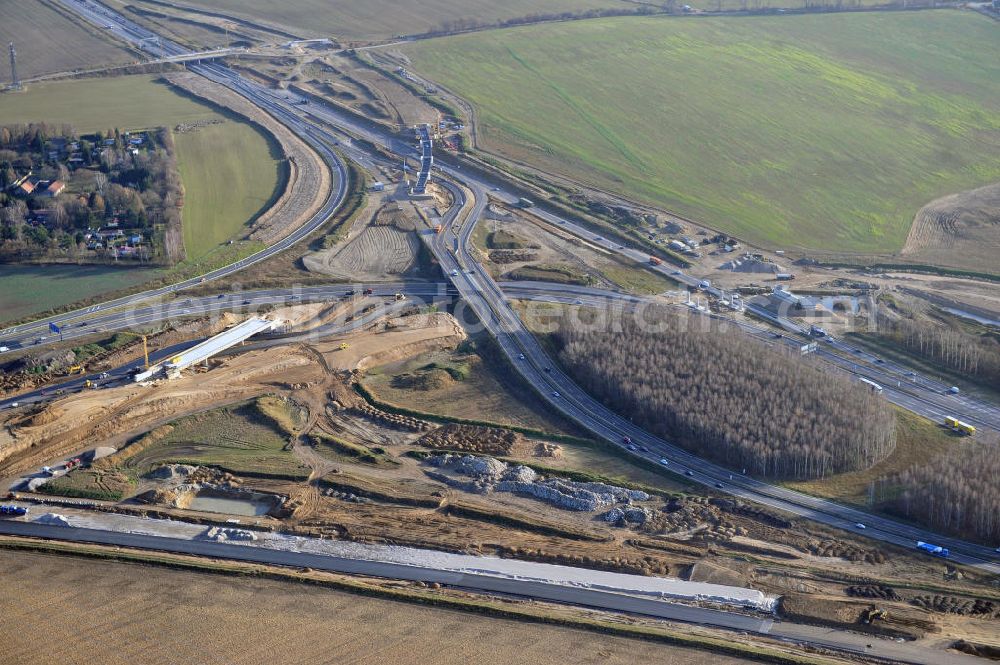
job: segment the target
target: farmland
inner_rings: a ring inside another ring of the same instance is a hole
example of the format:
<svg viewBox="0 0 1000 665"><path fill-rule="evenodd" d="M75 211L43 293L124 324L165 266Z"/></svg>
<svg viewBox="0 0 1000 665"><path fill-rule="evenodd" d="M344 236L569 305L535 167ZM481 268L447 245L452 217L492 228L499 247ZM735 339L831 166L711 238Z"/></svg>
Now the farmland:
<svg viewBox="0 0 1000 665"><path fill-rule="evenodd" d="M951 11L701 19L621 18L534 26L420 42L403 48L417 69L477 106L481 145L491 151L695 218L755 243L833 252L886 253L901 249L916 211L932 199L1000 179L1000 73L994 23L978 16Z"/></svg>
<svg viewBox="0 0 1000 665"><path fill-rule="evenodd" d="M50 266L0 265L0 282L5 286L0 292L0 321L15 320L25 316L61 306L99 294L114 291L155 278L160 272L153 270L122 269L105 266L50 265Z"/></svg>
<svg viewBox="0 0 1000 665"><path fill-rule="evenodd" d="M113 128L140 129L219 119L224 117L208 106L174 92L168 87L158 83L151 76L127 76L114 78L77 80L33 85L23 94L0 96L0 116L5 124L34 122L65 123L72 124L81 133Z"/></svg>
<svg viewBox="0 0 1000 665"><path fill-rule="evenodd" d="M166 663L186 661L267 662L268 654L281 653L282 663L328 662L335 653L338 661L357 663L425 663L430 664L531 662L540 665L585 661L599 651L602 663L665 662L732 665L749 661L707 652L553 626L538 625L362 596L311 585L249 577L228 577L157 567L44 554L1 550L0 562L9 573L0 607L8 621L0 627L0 636L8 656L20 663L69 662L82 652L101 663L131 663L140 651L144 663ZM13 629L30 618L48 638L43 650L29 631ZM101 630L80 630L81 615L101 624Z"/></svg>
<svg viewBox="0 0 1000 665"><path fill-rule="evenodd" d="M416 34L438 29L447 21L468 20L485 23L542 13L555 13L602 8L633 10L634 6L621 0L433 0L429 2L377 0L362 3L349 0L297 0L277 4L260 0L194 0L184 4L282 26L297 34L331 36L342 39L385 39L400 34Z"/></svg>
<svg viewBox="0 0 1000 665"><path fill-rule="evenodd" d="M1 69L5 84L9 74L6 65L6 45L13 40L18 54L18 73L23 80L37 75L107 64L126 64L138 58L92 27L79 25L54 8L59 3L41 2L3 2L3 19L0 23L0 42L4 47L5 66Z"/></svg>

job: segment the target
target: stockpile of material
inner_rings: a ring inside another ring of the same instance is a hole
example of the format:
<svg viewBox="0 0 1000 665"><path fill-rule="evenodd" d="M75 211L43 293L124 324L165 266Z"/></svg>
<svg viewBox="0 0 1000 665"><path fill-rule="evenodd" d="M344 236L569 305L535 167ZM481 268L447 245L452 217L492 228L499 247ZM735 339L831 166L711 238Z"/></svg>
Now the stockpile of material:
<svg viewBox="0 0 1000 665"><path fill-rule="evenodd" d="M510 465L494 458L469 455L444 454L428 458L425 463L435 469L424 470L430 477L462 490L476 493L505 492L527 494L562 508L587 512L621 504L628 504L633 501L647 501L651 497L644 492L596 482L578 482L557 478L545 479L529 467L522 465Z"/></svg>

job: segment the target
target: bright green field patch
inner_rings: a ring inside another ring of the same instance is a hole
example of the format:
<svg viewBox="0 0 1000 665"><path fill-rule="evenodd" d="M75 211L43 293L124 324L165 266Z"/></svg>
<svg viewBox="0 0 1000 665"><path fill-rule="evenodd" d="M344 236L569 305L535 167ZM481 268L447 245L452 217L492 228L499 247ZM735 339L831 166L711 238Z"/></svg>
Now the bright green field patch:
<svg viewBox="0 0 1000 665"><path fill-rule="evenodd" d="M188 261L198 260L237 234L264 209L276 194L276 189L284 184L280 156L270 145L263 133L246 124L228 121L222 124L206 126L195 131L176 134L175 139L181 176L185 189L185 205L182 212L184 242Z"/></svg>
<svg viewBox="0 0 1000 665"><path fill-rule="evenodd" d="M482 136L491 150L688 215L759 244L864 253L895 251L901 247L916 211L934 197L1000 180L1000 47L995 23L978 15L954 11L696 19L622 18L535 26L421 42L404 47L418 70L472 101L479 108Z"/></svg>

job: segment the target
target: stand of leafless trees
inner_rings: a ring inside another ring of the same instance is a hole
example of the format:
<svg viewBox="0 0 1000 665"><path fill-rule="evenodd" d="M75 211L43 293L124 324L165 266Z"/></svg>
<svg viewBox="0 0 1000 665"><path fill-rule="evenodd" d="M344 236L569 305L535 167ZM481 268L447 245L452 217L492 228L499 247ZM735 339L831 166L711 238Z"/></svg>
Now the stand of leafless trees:
<svg viewBox="0 0 1000 665"><path fill-rule="evenodd" d="M923 522L937 529L995 544L1000 541L1000 452L997 445L986 443L973 443L960 446L947 455L940 456L928 465L908 470L900 475L899 482L903 489L897 502L899 511L906 516Z"/></svg>
<svg viewBox="0 0 1000 665"><path fill-rule="evenodd" d="M997 336L975 335L958 328L907 319L891 320L886 317L879 317L880 334L912 353L920 355L948 368L996 385L1000 385L1000 340Z"/></svg>
<svg viewBox="0 0 1000 665"><path fill-rule="evenodd" d="M761 476L806 479L871 467L895 450L895 415L887 402L856 382L822 371L809 359L772 348L737 331L689 329L685 317L664 313L672 323L666 331L648 332L631 320L622 321L621 331L564 329L559 332L560 359L583 388L614 410L656 434L716 462Z"/></svg>

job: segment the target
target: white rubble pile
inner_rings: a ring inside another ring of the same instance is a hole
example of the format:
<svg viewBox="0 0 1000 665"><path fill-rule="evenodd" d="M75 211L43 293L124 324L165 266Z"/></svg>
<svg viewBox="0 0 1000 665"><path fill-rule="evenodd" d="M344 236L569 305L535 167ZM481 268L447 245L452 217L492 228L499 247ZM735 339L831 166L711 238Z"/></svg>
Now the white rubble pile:
<svg viewBox="0 0 1000 665"><path fill-rule="evenodd" d="M443 454L433 456L425 460L426 464L471 479L465 480L439 471L425 470L428 476L450 486L474 493L505 492L526 494L566 509L589 512L618 504L649 500L649 495L644 492L596 482L577 482L556 478L544 479L529 467L522 465L510 465L490 457L479 457L472 455ZM645 521L645 512L641 518Z"/></svg>
<svg viewBox="0 0 1000 665"><path fill-rule="evenodd" d="M258 540L257 534L251 530L231 528L229 527L212 527L204 534L206 539L218 542L231 541L254 541Z"/></svg>
<svg viewBox="0 0 1000 665"><path fill-rule="evenodd" d="M67 527L71 526L70 521L65 516L54 513L47 513L38 517L35 522L42 524Z"/></svg>
<svg viewBox="0 0 1000 665"><path fill-rule="evenodd" d="M623 507L615 506L609 510L603 515L603 519L609 523L618 525L623 523L642 524L649 518L649 511L643 507L627 506Z"/></svg>

